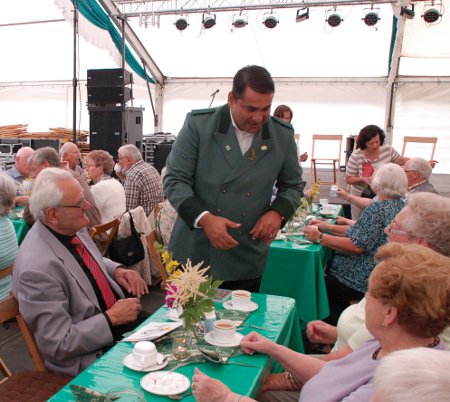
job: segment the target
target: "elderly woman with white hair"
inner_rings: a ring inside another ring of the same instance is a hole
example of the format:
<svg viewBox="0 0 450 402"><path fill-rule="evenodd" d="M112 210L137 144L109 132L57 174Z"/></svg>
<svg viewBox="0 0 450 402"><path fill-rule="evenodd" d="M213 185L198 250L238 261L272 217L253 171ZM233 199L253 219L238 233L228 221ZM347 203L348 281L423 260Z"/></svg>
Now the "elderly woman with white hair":
<svg viewBox="0 0 450 402"><path fill-rule="evenodd" d="M405 173L401 167L390 162L378 169L373 177L371 187L378 197L365 209L356 223L348 227L341 225L329 226L309 226L304 229L307 240L321 244L336 251L327 275L325 278L330 306L330 317L326 320L331 324L336 325L338 319L343 310L351 304L351 302L361 300L367 290L367 281L375 265L373 257L377 249L388 241L384 230L405 205L403 198L407 189L407 181Z"/></svg>
<svg viewBox="0 0 450 402"><path fill-rule="evenodd" d="M16 193L16 186L14 180L4 173L0 173L0 270L4 269L13 264L18 251L18 244L16 234L13 226L11 222L8 218L9 213L14 204ZM9 291L11 290L11 275L9 275L0 280L0 301L8 298Z"/></svg>

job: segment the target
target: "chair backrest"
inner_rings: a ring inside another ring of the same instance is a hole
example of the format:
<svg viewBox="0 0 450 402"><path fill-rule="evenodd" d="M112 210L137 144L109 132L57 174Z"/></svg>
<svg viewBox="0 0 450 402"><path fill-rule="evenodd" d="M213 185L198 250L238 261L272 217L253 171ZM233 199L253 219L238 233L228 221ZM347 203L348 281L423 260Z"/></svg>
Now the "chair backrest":
<svg viewBox="0 0 450 402"><path fill-rule="evenodd" d="M3 269L0 269L0 280L6 277L7 276L12 274L13 266L13 264Z"/></svg>
<svg viewBox="0 0 450 402"><path fill-rule="evenodd" d="M111 221L104 224L99 225L91 227L89 231L89 235L93 240L95 236L105 233L107 235L107 239L104 244L105 248L105 254L108 250L110 245L118 230L120 223L120 219L116 218Z"/></svg>
<svg viewBox="0 0 450 402"><path fill-rule="evenodd" d="M15 297L10 293L10 297L7 299L0 302L0 324L13 318L15 318L18 324L23 336L26 343L28 349L33 360L37 371L45 372L46 370L43 359L40 354L34 337L25 321L20 313L18 303Z"/></svg>
<svg viewBox="0 0 450 402"><path fill-rule="evenodd" d="M294 134L294 138L298 148L299 145L300 137L300 134L296 134L298 133Z"/></svg>
<svg viewBox="0 0 450 402"><path fill-rule="evenodd" d="M437 137L423 137L405 136L403 140L403 146L401 156L405 156L405 152L406 146L408 142L413 143L432 144L432 148L430 160L434 159L435 150L437 141Z"/></svg>
<svg viewBox="0 0 450 402"><path fill-rule="evenodd" d="M161 288L165 290L167 278L167 274L159 252L157 250L154 244L157 240L156 230L152 230L149 235L146 236L147 245L153 260L157 268L162 280Z"/></svg>

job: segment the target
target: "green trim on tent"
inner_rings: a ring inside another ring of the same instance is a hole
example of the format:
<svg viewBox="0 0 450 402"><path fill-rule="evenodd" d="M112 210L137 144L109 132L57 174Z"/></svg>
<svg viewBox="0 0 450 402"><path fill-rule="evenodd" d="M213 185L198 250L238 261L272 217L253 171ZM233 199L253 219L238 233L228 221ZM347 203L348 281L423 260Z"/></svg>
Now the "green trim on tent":
<svg viewBox="0 0 450 402"><path fill-rule="evenodd" d="M97 0L71 0L73 4L78 3L78 8L82 15L86 18L93 24L101 29L108 31L113 42L122 55L122 37L121 35L112 22L110 17L98 3ZM145 74L143 67L131 52L127 46L125 46L125 59L127 63L132 69L136 73L143 79L155 84L155 80L151 77Z"/></svg>

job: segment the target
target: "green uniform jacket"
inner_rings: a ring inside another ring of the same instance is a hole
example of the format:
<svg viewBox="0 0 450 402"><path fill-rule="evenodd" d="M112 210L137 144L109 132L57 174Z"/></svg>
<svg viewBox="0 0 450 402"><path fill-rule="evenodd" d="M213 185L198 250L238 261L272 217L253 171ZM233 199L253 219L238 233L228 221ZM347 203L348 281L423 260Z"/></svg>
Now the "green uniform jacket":
<svg viewBox="0 0 450 402"><path fill-rule="evenodd" d="M204 261L204 266L211 265L210 272L214 278L227 281L234 280L254 279L262 275L265 267L269 246L260 240L252 240L249 233L260 217L270 209L276 210L287 220L295 211L303 194L304 183L301 176L302 171L298 161L297 152L292 126L271 117L256 135L247 153L243 156L231 121L229 105L217 108L189 112L167 160L167 172L164 178L164 193L179 214L172 233L169 248L174 254L174 258L183 263L189 258L195 263ZM193 225L195 220L204 210L242 224L239 229L229 229L229 233L239 242L238 246L229 250L218 250L212 246L202 229L194 229ZM279 193L271 206L272 187L276 181Z"/></svg>

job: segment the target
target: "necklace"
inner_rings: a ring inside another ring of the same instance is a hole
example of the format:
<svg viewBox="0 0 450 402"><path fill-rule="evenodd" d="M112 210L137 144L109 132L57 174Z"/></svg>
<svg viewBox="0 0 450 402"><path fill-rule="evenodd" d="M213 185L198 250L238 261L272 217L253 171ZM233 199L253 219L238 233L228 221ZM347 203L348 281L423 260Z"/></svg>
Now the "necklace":
<svg viewBox="0 0 450 402"><path fill-rule="evenodd" d="M433 348L437 346L440 342L440 338L436 336L431 343L428 344L423 346L424 347ZM372 356L373 361L374 360L377 360L379 352L380 352L382 348L381 346L375 350Z"/></svg>

